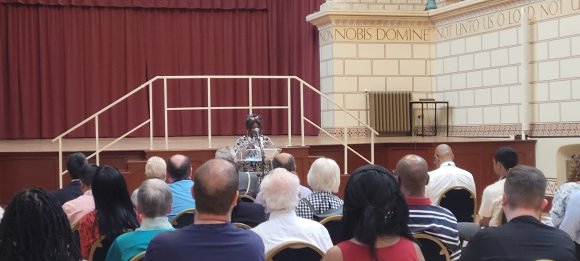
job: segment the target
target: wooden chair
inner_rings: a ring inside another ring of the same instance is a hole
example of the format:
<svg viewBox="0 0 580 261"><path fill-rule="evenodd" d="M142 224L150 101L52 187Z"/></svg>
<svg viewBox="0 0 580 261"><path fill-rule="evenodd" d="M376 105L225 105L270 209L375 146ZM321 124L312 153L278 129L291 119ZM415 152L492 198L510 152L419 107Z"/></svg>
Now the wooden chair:
<svg viewBox="0 0 580 261"><path fill-rule="evenodd" d="M191 208L183 211L176 215L171 221L172 226L176 229L184 227L193 223L194 222L195 214L195 208Z"/></svg>
<svg viewBox="0 0 580 261"><path fill-rule="evenodd" d="M321 224L326 227L333 243L333 245L335 245L342 241L343 241L342 230L343 228L342 215L337 215L333 216L330 216L320 221L320 225Z"/></svg>
<svg viewBox="0 0 580 261"><path fill-rule="evenodd" d="M451 260L449 251L447 249L440 240L430 235L422 233L418 233L413 235L418 242L419 242L419 246L424 256L425 260L432 261L449 261Z"/></svg>
<svg viewBox="0 0 580 261"><path fill-rule="evenodd" d="M296 260L305 261L320 261L324 255L324 252L317 247L311 244L303 242L294 241L288 242L269 251L266 255L266 261L292 261Z"/></svg>
<svg viewBox="0 0 580 261"><path fill-rule="evenodd" d="M252 227L244 223L238 222L233 222L235 223L231 223L235 226L239 228L241 228L247 230L251 229Z"/></svg>
<svg viewBox="0 0 580 261"><path fill-rule="evenodd" d="M255 202L255 198L249 195L245 194L241 194L240 196L239 194L239 200L245 202L253 203Z"/></svg>
<svg viewBox="0 0 580 261"><path fill-rule="evenodd" d="M143 251L139 253L130 259L129 261L140 261L144 259L146 252L147 251Z"/></svg>
<svg viewBox="0 0 580 261"><path fill-rule="evenodd" d="M444 192L439 200L440 206L446 208L452 212L455 216L458 222L474 222L476 213L476 199L475 195L464 187L453 187Z"/></svg>
<svg viewBox="0 0 580 261"><path fill-rule="evenodd" d="M88 261L104 261L106 258L107 253L110 247L116 238L118 236L112 237L100 236L100 238L92 245L89 256Z"/></svg>

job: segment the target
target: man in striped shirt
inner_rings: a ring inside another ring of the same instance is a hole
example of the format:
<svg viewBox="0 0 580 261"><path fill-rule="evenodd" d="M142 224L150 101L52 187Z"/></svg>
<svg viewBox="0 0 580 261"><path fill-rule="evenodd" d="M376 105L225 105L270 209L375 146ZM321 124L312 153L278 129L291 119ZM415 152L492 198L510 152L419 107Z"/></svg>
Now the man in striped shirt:
<svg viewBox="0 0 580 261"><path fill-rule="evenodd" d="M458 260L461 254L459 235L456 218L449 210L439 206L431 206L431 200L425 195L425 187L429 182L428 166L425 160L419 156L410 154L403 157L398 163L396 167L395 174L399 177L401 190L404 195L409 206L409 219L408 226L412 233L423 233L428 234L437 238L447 247L451 256L451 260Z"/></svg>

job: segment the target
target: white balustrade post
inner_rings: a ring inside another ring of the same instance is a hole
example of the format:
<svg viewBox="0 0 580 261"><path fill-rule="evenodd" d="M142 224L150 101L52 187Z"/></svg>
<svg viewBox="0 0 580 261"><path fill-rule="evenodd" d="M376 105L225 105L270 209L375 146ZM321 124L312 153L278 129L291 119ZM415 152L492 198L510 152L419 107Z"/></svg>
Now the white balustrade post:
<svg viewBox="0 0 580 261"><path fill-rule="evenodd" d="M526 135L525 131L529 130L530 125L529 121L529 117L530 91L530 75L528 71L530 60L530 47L529 36L530 34L529 15L527 12L528 8L521 8L521 27L520 31L521 47L521 64L520 68L521 84L521 106L520 111L521 133L522 140L526 139Z"/></svg>
<svg viewBox="0 0 580 261"><path fill-rule="evenodd" d="M58 141L59 141L58 145L59 149L59 188L62 188L63 186L63 180L62 176L63 168L63 160L62 143L62 138L59 138Z"/></svg>
<svg viewBox="0 0 580 261"><path fill-rule="evenodd" d="M99 115L95 116L95 136L96 154L95 152L96 158L96 165L100 165L100 158L99 137Z"/></svg>
<svg viewBox="0 0 580 261"><path fill-rule="evenodd" d="M253 114L253 99L252 82L252 78L248 78L248 84L249 102L249 114Z"/></svg>
<svg viewBox="0 0 580 261"><path fill-rule="evenodd" d="M305 146L304 120L304 84L301 80L300 85L300 110L301 128L301 146Z"/></svg>
<svg viewBox="0 0 580 261"><path fill-rule="evenodd" d="M149 97L149 117L150 123L149 121L150 139L150 150L152 150L154 149L153 140L154 134L153 109L153 89L152 82L150 82L148 87Z"/></svg>
<svg viewBox="0 0 580 261"><path fill-rule="evenodd" d="M207 108L208 127L208 148L212 148L212 130L211 125L212 127L211 108L211 79L209 76L207 79L207 102L208 110Z"/></svg>
<svg viewBox="0 0 580 261"><path fill-rule="evenodd" d="M165 140L165 148L166 150L170 149L168 147L168 103L167 98L168 100L167 93L167 80L164 76L163 80L164 86L164 120Z"/></svg>
<svg viewBox="0 0 580 261"><path fill-rule="evenodd" d="M291 136L292 130L291 132L292 126L292 118L291 120L292 115L291 110L292 110L291 99L291 79L289 76L287 83L287 97L288 107L287 111L288 125L288 144L286 145L290 146L292 145Z"/></svg>
<svg viewBox="0 0 580 261"><path fill-rule="evenodd" d="M344 142L344 174L347 174L348 160L348 150L347 145L348 147L348 141L347 128L345 125L344 130L343 136Z"/></svg>

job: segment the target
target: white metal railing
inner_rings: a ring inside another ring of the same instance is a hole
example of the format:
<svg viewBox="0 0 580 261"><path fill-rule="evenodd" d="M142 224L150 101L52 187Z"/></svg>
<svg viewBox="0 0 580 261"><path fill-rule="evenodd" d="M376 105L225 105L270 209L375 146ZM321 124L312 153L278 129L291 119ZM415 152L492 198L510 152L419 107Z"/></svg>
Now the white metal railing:
<svg viewBox="0 0 580 261"><path fill-rule="evenodd" d="M208 148L212 147L212 119L211 115L213 110L239 109L248 110L250 114L255 109L283 109L287 110L288 130L288 146L292 145L292 97L291 93L293 80L298 81L300 85L300 114L301 146L305 146L304 127L305 121L332 138L344 147L344 173L346 174L348 164L347 155L349 150L364 160L368 163L374 163L374 136L379 133L365 123L361 121L342 106L336 103L330 98L318 90L308 83L296 76L249 76L217 75L201 76L156 76L79 123L53 139L52 142L58 141L59 159L59 187L62 187L62 177L67 171L63 171L63 140L65 136L82 126L94 120L95 124L95 152L87 157L89 159L95 157L97 166L100 162L100 153L119 141L146 125L149 124L149 129L150 149L154 150L153 135L154 131L153 110L153 83L159 80L163 80L164 126L164 132L165 149L169 149L168 111L175 111L198 110L206 110L208 118ZM342 141L322 128L312 121L304 116L304 90L306 87L328 101L354 119L361 125L369 129L371 133L371 158L370 160L358 153L348 145L348 138L346 126L344 128L344 136ZM100 147L99 126L99 116L116 105L124 101L131 96L146 88L148 89L148 118L144 121L119 137L102 147ZM207 106L203 107L168 107L168 80L175 80L177 79L205 79L207 82ZM211 87L212 81L218 79L248 79L248 106L225 106L217 107L211 106ZM270 79L287 80L287 106L253 106L253 79Z"/></svg>

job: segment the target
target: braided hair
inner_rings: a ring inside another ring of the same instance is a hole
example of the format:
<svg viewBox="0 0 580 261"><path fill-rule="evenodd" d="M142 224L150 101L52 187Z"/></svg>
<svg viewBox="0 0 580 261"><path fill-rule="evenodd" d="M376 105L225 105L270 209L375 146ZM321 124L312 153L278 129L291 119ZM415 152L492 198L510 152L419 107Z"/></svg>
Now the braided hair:
<svg viewBox="0 0 580 261"><path fill-rule="evenodd" d="M42 188L35 187L17 193L10 202L6 210L0 225L0 260L21 261L30 260L51 261L55 260L72 261L77 261L81 259L79 247L75 242L68 220L62 208L58 203L56 198Z"/></svg>
<svg viewBox="0 0 580 261"><path fill-rule="evenodd" d="M355 170L346 184L345 190L343 216L344 223L343 230L344 240L354 238L360 242L368 246L372 260L379 260L376 248L376 241L382 235L394 235L404 237L412 241L415 241L408 228L409 209L400 190L395 176L389 171L383 167L378 165L366 165Z"/></svg>

